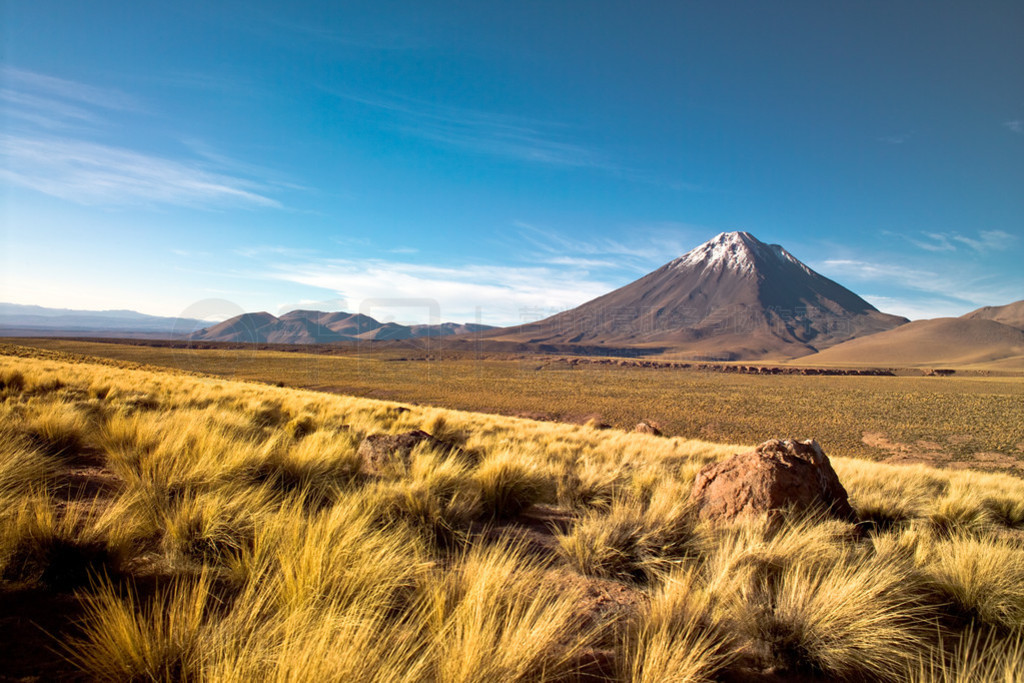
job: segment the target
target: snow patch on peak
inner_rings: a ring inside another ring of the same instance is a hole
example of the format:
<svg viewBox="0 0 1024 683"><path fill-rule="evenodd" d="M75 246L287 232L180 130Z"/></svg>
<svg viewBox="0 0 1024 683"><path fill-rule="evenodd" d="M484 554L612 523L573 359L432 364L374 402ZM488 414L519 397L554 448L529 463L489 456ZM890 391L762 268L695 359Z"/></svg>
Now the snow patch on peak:
<svg viewBox="0 0 1024 683"><path fill-rule="evenodd" d="M727 269L744 274L756 273L758 262L774 261L789 266L797 266L806 273L813 274L808 267L778 244L765 244L749 233L744 231L722 233L687 253L669 264L673 268L700 267L703 271Z"/></svg>
<svg viewBox="0 0 1024 683"><path fill-rule="evenodd" d="M756 262L758 257L764 258L766 246L748 232L722 232L714 238L687 253L670 264L674 268L702 266L704 270L721 267L745 273L752 273L756 271Z"/></svg>

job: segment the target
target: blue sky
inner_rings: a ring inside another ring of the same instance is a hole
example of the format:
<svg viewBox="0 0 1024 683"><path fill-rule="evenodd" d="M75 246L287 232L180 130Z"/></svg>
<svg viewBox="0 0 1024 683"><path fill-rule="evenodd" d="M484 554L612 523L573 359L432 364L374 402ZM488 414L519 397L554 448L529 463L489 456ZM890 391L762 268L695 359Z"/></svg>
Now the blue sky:
<svg viewBox="0 0 1024 683"><path fill-rule="evenodd" d="M86 309L128 308L154 314L223 317L245 309L282 313L298 306L356 311L407 322L423 318L423 298L437 301L444 319L511 324L551 314L623 285L724 230L743 230L778 244L887 311L915 318L949 315L1024 298L1024 4L1017 2L472 2L67 2L10 0L2 5L0 301Z"/></svg>

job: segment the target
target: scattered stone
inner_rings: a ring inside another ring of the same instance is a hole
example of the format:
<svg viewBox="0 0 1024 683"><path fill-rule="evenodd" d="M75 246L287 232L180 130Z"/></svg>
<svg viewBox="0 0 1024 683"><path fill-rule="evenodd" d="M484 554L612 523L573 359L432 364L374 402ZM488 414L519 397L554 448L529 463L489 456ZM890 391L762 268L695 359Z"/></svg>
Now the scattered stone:
<svg viewBox="0 0 1024 683"><path fill-rule="evenodd" d="M659 426L655 423L647 420L641 420L635 427L633 432L647 434L657 436L662 436L663 433Z"/></svg>
<svg viewBox="0 0 1024 683"><path fill-rule="evenodd" d="M593 429L600 430L604 430L612 428L609 423L605 422L598 417L591 417L584 422L584 425Z"/></svg>
<svg viewBox="0 0 1024 683"><path fill-rule="evenodd" d="M766 513L777 514L789 507L799 510L818 508L826 510L828 515L854 523L857 517L848 500L848 495L822 449L815 440L773 440L760 444L756 449L704 467L698 474L690 496L702 518L729 521L742 516Z"/></svg>
<svg viewBox="0 0 1024 683"><path fill-rule="evenodd" d="M420 443L426 443L430 446L440 449L451 449L450 445L437 439L421 429L399 434L373 434L364 438L357 452L360 459L361 470L366 474L379 475L384 473L396 466L408 466L411 459L412 452Z"/></svg>

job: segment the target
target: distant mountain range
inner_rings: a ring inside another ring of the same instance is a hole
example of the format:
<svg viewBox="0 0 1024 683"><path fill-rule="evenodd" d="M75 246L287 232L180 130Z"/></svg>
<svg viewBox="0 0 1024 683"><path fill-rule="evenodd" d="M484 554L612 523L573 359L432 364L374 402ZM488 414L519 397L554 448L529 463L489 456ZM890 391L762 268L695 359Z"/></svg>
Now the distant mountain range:
<svg viewBox="0 0 1024 683"><path fill-rule="evenodd" d="M0 303L0 333L22 336L27 334L54 335L108 336L118 334L164 337L185 334L208 324L203 321L194 319L152 316L128 310L115 310L95 311L46 308L41 306Z"/></svg>
<svg viewBox="0 0 1024 683"><path fill-rule="evenodd" d="M530 343L563 343L664 347L684 356L716 360L781 359L803 356L854 338L885 331L908 322L906 318L882 313L856 294L809 268L780 246L763 243L747 232L725 232L634 282L574 308L541 321L490 333L489 338Z"/></svg>
<svg viewBox="0 0 1024 683"><path fill-rule="evenodd" d="M341 312L327 312L307 310L295 310L278 317L265 312L243 314L193 333L191 339L203 341L301 344L370 341L389 341L413 339L427 337L442 337L491 330L491 326L470 323L464 324L450 323L411 325L403 325L391 322L382 323L366 315Z"/></svg>

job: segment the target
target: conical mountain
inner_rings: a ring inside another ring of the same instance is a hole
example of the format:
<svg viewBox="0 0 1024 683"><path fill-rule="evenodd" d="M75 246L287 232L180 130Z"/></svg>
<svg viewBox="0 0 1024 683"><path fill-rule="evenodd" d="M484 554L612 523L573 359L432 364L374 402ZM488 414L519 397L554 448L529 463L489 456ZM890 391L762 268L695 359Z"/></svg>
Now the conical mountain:
<svg viewBox="0 0 1024 683"><path fill-rule="evenodd" d="M500 338L524 342L663 347L666 351L698 358L722 360L788 358L805 355L852 338L887 330L906 322L905 318L885 314L851 291L810 269L782 247L763 243L747 232L725 232L634 282L572 309L541 321L505 330Z"/></svg>

